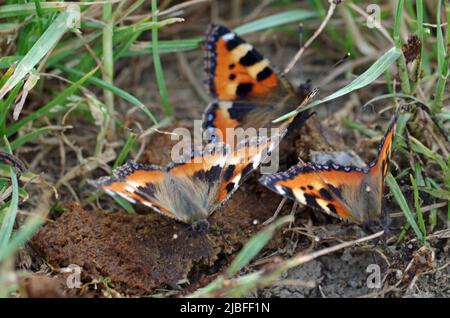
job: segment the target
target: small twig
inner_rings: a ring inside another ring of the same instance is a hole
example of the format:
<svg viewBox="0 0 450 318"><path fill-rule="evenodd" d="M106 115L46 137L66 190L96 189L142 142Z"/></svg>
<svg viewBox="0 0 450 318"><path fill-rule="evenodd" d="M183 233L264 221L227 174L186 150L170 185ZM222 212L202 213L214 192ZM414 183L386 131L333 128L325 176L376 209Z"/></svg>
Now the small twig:
<svg viewBox="0 0 450 318"><path fill-rule="evenodd" d="M274 214L268 219L264 222L263 221L263 225L266 225L274 221L278 215L285 203L287 199L288 198L284 198L280 201L279 205L276 210Z"/></svg>
<svg viewBox="0 0 450 318"><path fill-rule="evenodd" d="M328 11L324 19L317 30L314 33L311 38L309 38L307 42L302 46L294 57L288 65L283 71L283 75L287 74L293 67L303 54L304 52L311 44L320 34L323 30L334 13L335 10L337 5L342 1L340 0L329 0L330 5L328 9Z"/></svg>
<svg viewBox="0 0 450 318"><path fill-rule="evenodd" d="M368 236L363 237L359 239L343 243L327 248L305 255L298 255L280 265L280 268L287 269L306 263L317 258L321 256L326 255L356 244L374 239L384 234L384 231L380 231L376 233Z"/></svg>
<svg viewBox="0 0 450 318"><path fill-rule="evenodd" d="M349 2L348 5L350 8L358 13L366 19L370 18L369 17L369 14L365 12L365 11L355 4L351 2ZM394 45L394 42L391 37L389 33L386 29L382 24L380 21L380 28L376 28L388 41L390 44Z"/></svg>
<svg viewBox="0 0 450 318"><path fill-rule="evenodd" d="M171 7L166 10L161 11L158 15L159 16L167 15L172 13L175 12L180 11L183 9L205 2L209 2L209 0L189 0L191 1L186 1L179 4L175 5Z"/></svg>
<svg viewBox="0 0 450 318"><path fill-rule="evenodd" d="M447 206L448 202L441 202L433 204L421 208L423 213L426 212L443 207ZM390 216L391 218L404 217L404 213L400 211L401 212L395 212L390 214Z"/></svg>
<svg viewBox="0 0 450 318"><path fill-rule="evenodd" d="M264 1L260 1L260 3L254 8L250 14L243 18L243 22L246 22L251 21L257 18L260 14L271 2L271 0L262 0Z"/></svg>

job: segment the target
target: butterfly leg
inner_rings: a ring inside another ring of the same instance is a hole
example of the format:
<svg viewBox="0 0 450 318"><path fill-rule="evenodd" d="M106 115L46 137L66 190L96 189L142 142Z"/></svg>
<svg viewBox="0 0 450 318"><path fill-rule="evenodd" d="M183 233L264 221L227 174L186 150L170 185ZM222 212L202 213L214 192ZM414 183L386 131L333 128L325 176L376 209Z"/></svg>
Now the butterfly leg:
<svg viewBox="0 0 450 318"><path fill-rule="evenodd" d="M293 216L294 216L296 212L298 207L299 207L299 203L296 201L295 200L291 209L290 215ZM289 225L289 229L291 229L293 223L292 221Z"/></svg>
<svg viewBox="0 0 450 318"><path fill-rule="evenodd" d="M382 211L382 226L385 233L385 234L389 234L389 227L391 223L390 213L389 212L388 208L384 205L383 204Z"/></svg>
<svg viewBox="0 0 450 318"><path fill-rule="evenodd" d="M287 199L288 198L283 198L280 203L272 217L271 217L264 222L263 221L263 225L265 225L269 224L274 221L277 217L279 213L284 205Z"/></svg>

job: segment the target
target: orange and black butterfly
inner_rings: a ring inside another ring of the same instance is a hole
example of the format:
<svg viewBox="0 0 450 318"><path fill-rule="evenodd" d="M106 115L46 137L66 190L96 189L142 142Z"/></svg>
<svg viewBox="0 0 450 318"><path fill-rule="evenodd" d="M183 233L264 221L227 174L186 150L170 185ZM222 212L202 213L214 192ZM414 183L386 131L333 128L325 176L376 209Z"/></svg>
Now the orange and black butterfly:
<svg viewBox="0 0 450 318"><path fill-rule="evenodd" d="M382 205L384 189L384 180L388 172L388 165L399 111L397 111L393 118L385 136L380 144L376 159L367 166L363 167L348 165L341 165L332 161L320 164L312 163L304 166L296 165L284 172L263 176L259 181L268 188L284 196L297 201L304 205L323 210L327 213L365 226L369 229L373 225L381 225L380 222L383 218L383 209Z"/></svg>
<svg viewBox="0 0 450 318"><path fill-rule="evenodd" d="M206 108L203 117L203 129L208 132L211 141L219 141L230 142L227 138L227 129L244 128L279 128L281 124L273 124L272 121L280 116L305 104L316 92L308 89L304 92L297 92L293 87L284 77L279 75L273 70L268 61L251 45L225 27L218 25L211 25L208 29L204 43L205 61L205 84L213 100ZM294 118L286 122L282 123L283 127L290 123Z"/></svg>
<svg viewBox="0 0 450 318"><path fill-rule="evenodd" d="M166 216L191 225L195 231L203 233L208 229L208 223L207 218L215 209L224 204L237 189L248 174L259 166L262 162L278 144L286 131L270 138L264 137L252 138L240 143L232 151L230 146L224 143L210 143L201 151L196 151L186 158L173 162L166 167L151 165L144 165L130 162L114 170L112 177L103 177L92 182L94 186L101 188L111 195L118 195L133 203L140 203Z"/></svg>

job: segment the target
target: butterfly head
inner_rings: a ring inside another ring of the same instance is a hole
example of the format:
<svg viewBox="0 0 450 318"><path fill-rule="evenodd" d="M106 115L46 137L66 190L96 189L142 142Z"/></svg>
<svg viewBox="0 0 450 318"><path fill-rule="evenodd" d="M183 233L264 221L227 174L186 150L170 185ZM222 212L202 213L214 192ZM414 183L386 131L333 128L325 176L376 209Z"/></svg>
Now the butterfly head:
<svg viewBox="0 0 450 318"><path fill-rule="evenodd" d="M373 234L378 232L384 230L383 222L380 220L375 219L371 219L366 221L362 224L362 228L366 233L370 234Z"/></svg>
<svg viewBox="0 0 450 318"><path fill-rule="evenodd" d="M206 234L209 228L209 222L205 219L200 219L198 220L193 222L191 226L194 231L199 234L202 235Z"/></svg>

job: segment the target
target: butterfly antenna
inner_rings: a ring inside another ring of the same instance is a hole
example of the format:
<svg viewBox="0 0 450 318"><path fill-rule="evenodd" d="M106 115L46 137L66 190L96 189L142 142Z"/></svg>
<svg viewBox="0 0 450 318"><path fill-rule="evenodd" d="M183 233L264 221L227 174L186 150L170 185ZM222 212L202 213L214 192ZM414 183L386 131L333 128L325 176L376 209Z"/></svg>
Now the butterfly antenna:
<svg viewBox="0 0 450 318"><path fill-rule="evenodd" d="M335 68L340 65L344 63L351 55L350 51L349 53L348 51L344 56L333 65L332 68Z"/></svg>
<svg viewBox="0 0 450 318"><path fill-rule="evenodd" d="M351 55L348 51L345 55L336 62L328 69L328 67L326 71L322 71L317 78L320 79L317 85L319 87L323 86L327 84L339 74L340 74L340 70L337 69L337 67L344 63Z"/></svg>

